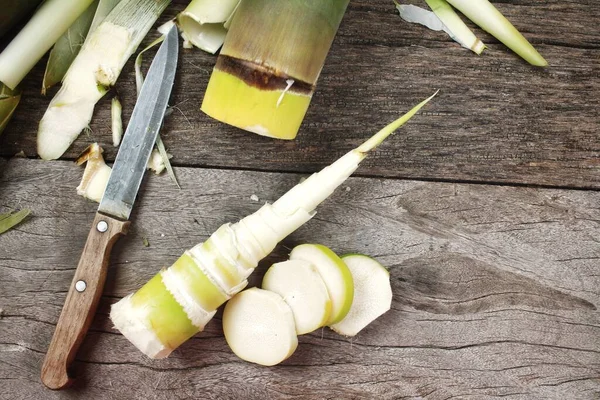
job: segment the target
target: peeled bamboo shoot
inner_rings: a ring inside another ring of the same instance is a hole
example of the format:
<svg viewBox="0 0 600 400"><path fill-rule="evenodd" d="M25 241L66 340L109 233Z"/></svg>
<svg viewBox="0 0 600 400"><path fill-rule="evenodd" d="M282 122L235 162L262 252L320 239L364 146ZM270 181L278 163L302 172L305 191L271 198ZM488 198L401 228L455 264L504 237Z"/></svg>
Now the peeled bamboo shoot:
<svg viewBox="0 0 600 400"><path fill-rule="evenodd" d="M64 78L62 87L52 100L39 125L37 144L38 154L44 159L57 159L63 154L80 133L90 122L96 102L114 85L124 65L136 49L158 17L171 0L122 0L88 37Z"/></svg>
<svg viewBox="0 0 600 400"><path fill-rule="evenodd" d="M204 242L187 251L170 267L157 275L138 292L123 299L112 306L111 318L116 327L139 349L151 358L165 357L193 334L202 330L207 321L204 316L212 315L218 307L246 286L248 277L260 261L272 251L278 243L313 217L315 207L323 201L356 170L367 154L407 121L432 98L428 98L399 119L388 125L364 143L321 171L314 174L293 188L272 204L266 204L254 213L233 224L224 224ZM153 315L165 315L164 321ZM181 331L172 331L176 325Z"/></svg>

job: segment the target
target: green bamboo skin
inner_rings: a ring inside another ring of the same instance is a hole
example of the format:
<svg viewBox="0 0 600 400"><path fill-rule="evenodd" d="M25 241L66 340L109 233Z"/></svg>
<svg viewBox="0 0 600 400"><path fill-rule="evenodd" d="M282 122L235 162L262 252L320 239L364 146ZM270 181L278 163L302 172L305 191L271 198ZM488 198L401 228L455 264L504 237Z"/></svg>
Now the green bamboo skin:
<svg viewBox="0 0 600 400"><path fill-rule="evenodd" d="M249 85L238 77L215 68L208 85L202 105L201 110L211 117L228 124L260 135L286 140L290 140L295 138L310 103L311 96L290 91L284 94L282 89L264 90ZM281 97L281 101L278 107L277 104Z"/></svg>
<svg viewBox="0 0 600 400"><path fill-rule="evenodd" d="M222 49L207 88L201 109L210 116L223 122L260 135L289 140L295 138L308 107L323 65L347 6L350 0L290 0L286 1L268 0L243 0L235 13Z"/></svg>
<svg viewBox="0 0 600 400"><path fill-rule="evenodd" d="M224 44L220 54L231 57L252 62L272 70L279 76L284 75L314 85L316 82L347 6L349 0L243 0L233 18Z"/></svg>
<svg viewBox="0 0 600 400"><path fill-rule="evenodd" d="M157 274L139 290L133 295L131 299L133 307L143 308L147 309L147 322L163 345L171 349L176 348L200 331L194 326L183 309L183 308L169 292L162 281L161 275Z"/></svg>
<svg viewBox="0 0 600 400"><path fill-rule="evenodd" d="M21 91L19 87L15 90L11 90L7 87L0 83L0 136L10 120L20 101L21 95Z"/></svg>
<svg viewBox="0 0 600 400"><path fill-rule="evenodd" d="M221 291L200 268L195 261L188 254L183 254L171 267L176 274L186 277L184 281L186 285L184 289L194 300L198 304L207 312L211 312L215 310L221 305L228 300L228 297L224 294Z"/></svg>

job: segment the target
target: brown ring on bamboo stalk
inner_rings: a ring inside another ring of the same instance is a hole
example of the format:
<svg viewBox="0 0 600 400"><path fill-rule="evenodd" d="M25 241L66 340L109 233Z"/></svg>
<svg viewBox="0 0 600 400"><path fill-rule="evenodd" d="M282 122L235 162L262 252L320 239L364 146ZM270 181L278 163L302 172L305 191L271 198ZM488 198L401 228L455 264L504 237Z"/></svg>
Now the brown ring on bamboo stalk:
<svg viewBox="0 0 600 400"><path fill-rule="evenodd" d="M289 86L288 82L291 78L294 82L288 91L300 94L311 95L315 89L315 85L299 80L282 72L270 67L233 57L227 56L221 54L217 59L216 68L222 71L235 76L248 85L264 90L285 90Z"/></svg>

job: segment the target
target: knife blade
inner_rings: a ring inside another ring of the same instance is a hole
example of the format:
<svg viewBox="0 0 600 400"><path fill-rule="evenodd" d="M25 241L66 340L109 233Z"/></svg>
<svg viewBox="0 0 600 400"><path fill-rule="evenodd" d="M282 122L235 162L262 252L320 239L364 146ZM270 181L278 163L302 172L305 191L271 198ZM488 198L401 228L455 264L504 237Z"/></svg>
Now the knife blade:
<svg viewBox="0 0 600 400"><path fill-rule="evenodd" d="M91 323L104 287L110 253L114 244L120 235L126 234L130 223L128 220L144 174L146 166L163 120L174 81L178 54L178 41L177 30L174 26L167 34L151 65L135 106L112 169L105 192L99 206L71 284L52 339L41 370L41 381L50 389L61 389L73 383L68 371Z"/></svg>

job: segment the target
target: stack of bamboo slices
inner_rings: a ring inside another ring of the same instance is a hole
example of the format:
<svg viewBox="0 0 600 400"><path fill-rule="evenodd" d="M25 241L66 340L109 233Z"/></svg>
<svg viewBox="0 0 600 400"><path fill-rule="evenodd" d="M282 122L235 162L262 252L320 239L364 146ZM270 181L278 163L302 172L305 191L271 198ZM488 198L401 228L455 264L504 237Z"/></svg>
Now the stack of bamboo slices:
<svg viewBox="0 0 600 400"><path fill-rule="evenodd" d="M297 348L299 335L306 334L326 326L345 336L354 336L369 324L391 308L392 295L389 274L385 267L370 257L359 254L352 254L340 257L324 245L306 244L295 247L288 261L275 264L265 274L261 288L251 288L240 293L227 303L223 316L223 328L226 340L233 352L239 357L247 361L268 366L278 364L292 355Z"/></svg>

